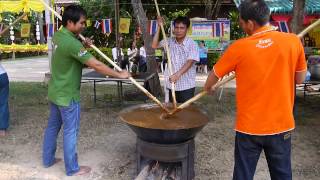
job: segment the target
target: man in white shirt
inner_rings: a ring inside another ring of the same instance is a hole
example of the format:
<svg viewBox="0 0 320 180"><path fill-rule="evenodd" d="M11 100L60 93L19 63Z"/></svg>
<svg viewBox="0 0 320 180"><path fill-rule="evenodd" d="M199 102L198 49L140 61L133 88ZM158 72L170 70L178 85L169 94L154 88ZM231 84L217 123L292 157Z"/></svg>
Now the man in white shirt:
<svg viewBox="0 0 320 180"><path fill-rule="evenodd" d="M136 44L137 43L133 42L132 41L131 46L132 47L128 48L127 52L129 63L129 71L132 72L132 68L134 63L136 63L137 53L138 55L138 49L136 48Z"/></svg>
<svg viewBox="0 0 320 180"><path fill-rule="evenodd" d="M140 47L139 52L140 57L139 62L139 72L145 72L147 71L146 58L146 52L143 41L142 43L142 47Z"/></svg>
<svg viewBox="0 0 320 180"><path fill-rule="evenodd" d="M187 36L187 31L190 25L190 21L189 18L180 16L174 20L174 33L175 37L168 38L168 44L170 53L170 57L172 65L172 75L170 75L167 68L164 73L166 81L166 86L170 92L170 101L172 101L171 92L171 82L175 83L175 87L176 99L178 103L182 103L186 101L194 96L195 88L196 68L195 63L199 61L199 54L198 47L197 43ZM154 49L159 48L164 48L165 45L163 40L159 43L160 28L159 27L153 39L152 46ZM158 24L163 24L161 17L158 17Z"/></svg>
<svg viewBox="0 0 320 180"><path fill-rule="evenodd" d="M122 66L122 62L124 58L124 54L121 47L120 49L119 47L120 51L120 59L118 59L117 47L113 47L115 48L112 48L112 54L114 62L115 62L120 66Z"/></svg>

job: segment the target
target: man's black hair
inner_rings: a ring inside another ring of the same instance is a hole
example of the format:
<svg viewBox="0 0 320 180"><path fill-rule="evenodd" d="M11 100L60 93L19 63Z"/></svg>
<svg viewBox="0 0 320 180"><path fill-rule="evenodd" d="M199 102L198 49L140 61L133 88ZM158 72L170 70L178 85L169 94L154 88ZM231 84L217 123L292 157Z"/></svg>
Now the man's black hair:
<svg viewBox="0 0 320 180"><path fill-rule="evenodd" d="M251 20L255 21L258 25L262 26L268 23L270 18L270 10L265 1L263 0L243 0L240 5L239 7L240 17L245 21Z"/></svg>
<svg viewBox="0 0 320 180"><path fill-rule="evenodd" d="M63 26L67 26L67 23L69 20L73 22L74 23L76 23L80 20L81 16L87 17L86 16L86 12L81 6L77 5L71 5L67 7L66 7L63 14L62 18L62 22Z"/></svg>
<svg viewBox="0 0 320 180"><path fill-rule="evenodd" d="M173 24L174 22L174 26L178 23L183 23L185 25L187 26L185 27L189 28L190 24L190 21L188 17L184 16L179 16L174 20Z"/></svg>

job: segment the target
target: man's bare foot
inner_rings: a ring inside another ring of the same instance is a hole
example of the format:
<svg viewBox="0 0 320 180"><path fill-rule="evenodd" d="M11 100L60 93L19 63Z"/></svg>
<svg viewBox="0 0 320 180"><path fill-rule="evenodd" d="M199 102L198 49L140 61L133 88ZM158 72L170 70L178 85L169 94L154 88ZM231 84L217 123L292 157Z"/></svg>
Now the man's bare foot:
<svg viewBox="0 0 320 180"><path fill-rule="evenodd" d="M0 137L3 137L7 135L7 134L6 130L0 130Z"/></svg>
<svg viewBox="0 0 320 180"><path fill-rule="evenodd" d="M78 172L72 175L72 176L76 176L88 174L91 170L92 169L88 166L80 166L80 168Z"/></svg>

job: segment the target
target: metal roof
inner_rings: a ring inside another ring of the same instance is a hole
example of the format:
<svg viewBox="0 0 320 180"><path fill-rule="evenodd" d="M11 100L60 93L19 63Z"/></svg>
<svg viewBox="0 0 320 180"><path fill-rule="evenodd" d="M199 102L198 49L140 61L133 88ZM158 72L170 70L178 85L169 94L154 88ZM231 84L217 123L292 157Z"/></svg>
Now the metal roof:
<svg viewBox="0 0 320 180"><path fill-rule="evenodd" d="M270 9L271 13L291 13L293 8L293 0L265 0ZM306 0L306 4L305 11L307 14L320 14L320 0ZM237 7L241 4L239 3L243 0L234 0L235 3Z"/></svg>

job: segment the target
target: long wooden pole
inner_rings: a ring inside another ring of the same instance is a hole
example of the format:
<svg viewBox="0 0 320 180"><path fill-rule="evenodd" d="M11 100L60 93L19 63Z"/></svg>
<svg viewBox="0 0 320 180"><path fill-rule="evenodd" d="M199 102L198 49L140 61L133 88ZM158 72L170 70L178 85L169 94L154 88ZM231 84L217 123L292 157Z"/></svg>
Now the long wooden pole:
<svg viewBox="0 0 320 180"><path fill-rule="evenodd" d="M297 35L301 38L311 30L317 26L320 25L320 19L319 19L313 23L306 28L301 32Z"/></svg>
<svg viewBox="0 0 320 180"><path fill-rule="evenodd" d="M130 77L129 76L129 80L139 89L146 94L149 98L155 102L164 110L168 113L169 112L170 112L161 102L148 91L135 80L134 78ZM105 59L113 66L119 71L122 71L122 69L108 57L95 46L93 45L91 45L91 49L92 48ZM42 0L40 0L46 8L50 10L52 12L61 20L62 20L62 17ZM83 35L79 34L79 37L83 40L85 40L85 37Z"/></svg>
<svg viewBox="0 0 320 180"><path fill-rule="evenodd" d="M167 53L165 54L167 54L168 64L169 72L170 76L171 76L173 72L172 70L172 66L171 57L170 53L167 39L163 25L164 24L160 24L161 29L163 38L165 43L163 44L165 44L165 48ZM173 103L173 108L176 109L177 107L176 97L175 92L175 86L173 82L171 84L171 88ZM154 0L157 12L158 17L161 17L157 1L158 0Z"/></svg>
<svg viewBox="0 0 320 180"><path fill-rule="evenodd" d="M11 26L13 26L28 14L29 13L24 12L26 13L24 13L13 22L12 22ZM2 35L3 34L8 30L9 30L10 26L7 26L7 27L3 29L0 33L0 38Z"/></svg>
<svg viewBox="0 0 320 180"><path fill-rule="evenodd" d="M168 115L172 115L178 111L188 106L192 103L199 99L208 93L205 91L203 91L201 92L195 96L179 106L178 108L170 112ZM300 39L301 38L306 34L312 29L319 25L320 25L320 19L317 20L317 21L310 25L297 35ZM230 81L235 78L235 75L232 75L226 78L221 81L217 82L217 84L213 87L216 88L217 88L222 85Z"/></svg>
<svg viewBox="0 0 320 180"><path fill-rule="evenodd" d="M169 115L173 115L175 113L188 106L195 101L196 101L208 93L207 91L203 91L197 94L197 95L185 102L179 106L178 107L178 108L169 113ZM234 79L235 78L235 74L233 74L231 75L226 78L222 80L217 82L214 86L213 89L219 88L221 86Z"/></svg>

